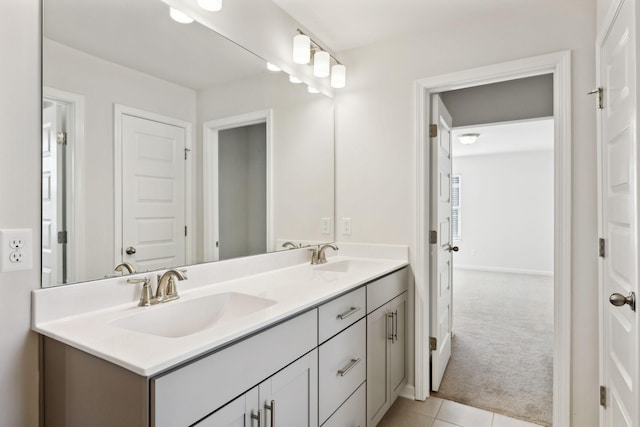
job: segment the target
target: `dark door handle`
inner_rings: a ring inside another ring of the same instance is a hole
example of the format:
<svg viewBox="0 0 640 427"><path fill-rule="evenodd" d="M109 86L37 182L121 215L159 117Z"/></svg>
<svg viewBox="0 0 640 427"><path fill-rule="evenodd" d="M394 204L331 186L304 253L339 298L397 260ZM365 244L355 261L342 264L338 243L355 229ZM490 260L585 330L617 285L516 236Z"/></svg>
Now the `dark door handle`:
<svg viewBox="0 0 640 427"><path fill-rule="evenodd" d="M136 253L136 249L133 247L131 246L126 248L126 254L131 255L135 254Z"/></svg>
<svg viewBox="0 0 640 427"><path fill-rule="evenodd" d="M635 294L636 293L632 292L626 297L621 294L617 293L613 293L609 298L609 302L613 305L618 307L623 306L628 303L632 311L636 311L636 301Z"/></svg>

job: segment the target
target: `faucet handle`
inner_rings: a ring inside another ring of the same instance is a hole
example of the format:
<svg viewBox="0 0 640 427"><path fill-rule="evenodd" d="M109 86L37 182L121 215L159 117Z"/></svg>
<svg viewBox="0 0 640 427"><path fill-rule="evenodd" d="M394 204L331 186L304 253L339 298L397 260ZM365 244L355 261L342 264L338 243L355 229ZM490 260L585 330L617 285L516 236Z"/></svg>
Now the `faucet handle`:
<svg viewBox="0 0 640 427"><path fill-rule="evenodd" d="M142 292L138 306L148 306L152 305L153 297L151 288L150 284L150 280L147 276L143 278L133 278L127 279L127 282L136 284L139 283L143 283Z"/></svg>
<svg viewBox="0 0 640 427"><path fill-rule="evenodd" d="M140 283L147 283L149 282L149 278L147 277L143 277L145 278L129 278L127 279L127 283L137 284Z"/></svg>
<svg viewBox="0 0 640 427"><path fill-rule="evenodd" d="M314 247L316 248L308 248L308 251L311 252L311 264L314 265L318 264L319 258L319 247Z"/></svg>
<svg viewBox="0 0 640 427"><path fill-rule="evenodd" d="M169 277L165 293L165 300L167 301L175 299L178 299L179 297L173 275Z"/></svg>

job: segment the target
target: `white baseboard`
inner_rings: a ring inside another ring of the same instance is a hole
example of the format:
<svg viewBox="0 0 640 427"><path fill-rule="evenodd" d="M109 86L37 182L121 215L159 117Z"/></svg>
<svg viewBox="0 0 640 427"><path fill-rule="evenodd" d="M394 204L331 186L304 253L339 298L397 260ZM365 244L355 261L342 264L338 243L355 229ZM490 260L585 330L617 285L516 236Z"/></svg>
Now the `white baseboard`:
<svg viewBox="0 0 640 427"><path fill-rule="evenodd" d="M497 272L519 274L537 275L546 276L553 276L553 271L534 270L518 269L495 267L480 266L468 265L462 265L454 264L453 268L463 270L471 270L491 272Z"/></svg>
<svg viewBox="0 0 640 427"><path fill-rule="evenodd" d="M415 400L415 389L414 385L410 384L406 384L403 388L399 395L401 397L406 398L411 400Z"/></svg>

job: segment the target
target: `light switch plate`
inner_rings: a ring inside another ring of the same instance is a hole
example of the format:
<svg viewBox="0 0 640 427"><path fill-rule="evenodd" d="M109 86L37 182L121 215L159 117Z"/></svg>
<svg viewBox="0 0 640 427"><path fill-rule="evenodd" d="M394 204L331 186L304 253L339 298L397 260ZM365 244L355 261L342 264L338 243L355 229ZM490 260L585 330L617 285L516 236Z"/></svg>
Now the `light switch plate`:
<svg viewBox="0 0 640 427"><path fill-rule="evenodd" d="M330 232L330 227L331 219L327 217L323 217L322 219L321 217L321 234L326 235L332 234Z"/></svg>
<svg viewBox="0 0 640 427"><path fill-rule="evenodd" d="M342 218L342 235L351 235L352 233L352 225L351 218Z"/></svg>
<svg viewBox="0 0 640 427"><path fill-rule="evenodd" d="M24 270L28 270L32 268L32 254L33 250L32 239L32 229L5 229L0 231L0 272L4 272Z"/></svg>

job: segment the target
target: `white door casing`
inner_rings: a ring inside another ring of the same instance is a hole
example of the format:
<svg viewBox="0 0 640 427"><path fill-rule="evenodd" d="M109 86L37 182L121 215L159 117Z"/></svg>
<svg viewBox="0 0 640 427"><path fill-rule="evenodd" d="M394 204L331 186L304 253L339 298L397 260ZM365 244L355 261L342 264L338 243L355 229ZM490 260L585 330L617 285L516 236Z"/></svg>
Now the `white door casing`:
<svg viewBox="0 0 640 427"><path fill-rule="evenodd" d="M436 348L431 353L431 388L434 392L438 390L451 355L452 271L451 208L451 175L452 169L451 146L451 136L452 118L442 101L440 95L432 95L432 126L437 126L437 135L431 138L431 200L430 204L431 216L431 230L436 232L437 238L430 246L430 285L431 301L430 314L431 336L436 339Z"/></svg>
<svg viewBox="0 0 640 427"><path fill-rule="evenodd" d="M272 208L273 192L272 129L272 110L264 110L254 112L207 121L203 125L203 192L202 196L203 206L203 255L205 261L214 261L219 259L219 248L217 244L219 240L219 190L218 186L219 140L219 131L262 123L266 123L266 208L267 252L275 251L275 243L273 239L273 212Z"/></svg>
<svg viewBox="0 0 640 427"><path fill-rule="evenodd" d="M631 309L630 305L614 306L609 302L609 296L615 293L627 296L633 293L638 296L638 238L638 155L637 136L636 29L635 0L623 0L617 3L616 13L610 16L597 43L598 86L603 89L603 108L598 111L599 233L605 244L599 263L600 301L600 373L601 385L605 387L605 398L600 413L600 427L638 427L640 402L639 385L639 313Z"/></svg>
<svg viewBox="0 0 640 427"><path fill-rule="evenodd" d="M128 261L139 271L179 266L191 263L191 237L194 231L190 226L191 212L189 157L191 132L189 123L126 107L116 105L115 136L116 159L115 188L115 264ZM127 254L128 247L135 248L135 253ZM187 228L191 229L191 233L185 233Z"/></svg>
<svg viewBox="0 0 640 427"><path fill-rule="evenodd" d="M62 128L60 107L55 103L43 109L42 127L42 287L51 286L62 283L62 257L59 251L58 237L59 225L59 212L62 208L58 202L58 192L63 190L59 184L60 179L59 168L59 148L56 137Z"/></svg>
<svg viewBox="0 0 640 427"><path fill-rule="evenodd" d="M415 273L414 311L415 323L415 399L425 400L430 395L429 360L429 317L430 298L428 284L430 275L429 264L429 238L430 220L429 204L430 182L430 148L428 134L428 125L431 120L431 95L445 91L546 74L553 74L554 88L554 221L554 323L553 386L553 425L564 426L571 425L571 293L571 118L571 51L553 53L416 80L415 84L416 118L416 233L415 250L409 257Z"/></svg>

